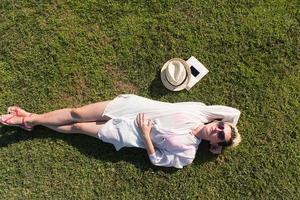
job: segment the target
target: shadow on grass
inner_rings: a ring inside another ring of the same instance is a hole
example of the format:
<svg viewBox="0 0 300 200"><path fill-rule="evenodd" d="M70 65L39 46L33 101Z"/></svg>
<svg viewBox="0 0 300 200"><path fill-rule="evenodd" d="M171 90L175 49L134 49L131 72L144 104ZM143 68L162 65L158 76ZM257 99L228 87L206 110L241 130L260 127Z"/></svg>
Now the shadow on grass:
<svg viewBox="0 0 300 200"><path fill-rule="evenodd" d="M158 98L159 98L167 94L172 93L173 93L173 92L165 88L161 80L160 70L157 70L155 78L151 83L149 87L149 92L150 90L151 97Z"/></svg>
<svg viewBox="0 0 300 200"><path fill-rule="evenodd" d="M117 152L112 144L105 143L98 139L88 136L77 134L68 135L59 133L44 127L39 126L32 132L28 132L18 128L10 127L0 127L0 148L9 146L10 145L22 141L38 139L45 139L62 140L76 148L84 155L93 158L112 163L116 163L122 161L134 164L138 168L144 171L148 171L150 169L156 172L161 171L167 173L175 173L178 169L174 168L158 167L151 164L145 149L137 148L123 148ZM195 159L193 165L201 165L206 162L212 161L216 159L216 156L212 155L208 150L209 143L203 142L200 145Z"/></svg>

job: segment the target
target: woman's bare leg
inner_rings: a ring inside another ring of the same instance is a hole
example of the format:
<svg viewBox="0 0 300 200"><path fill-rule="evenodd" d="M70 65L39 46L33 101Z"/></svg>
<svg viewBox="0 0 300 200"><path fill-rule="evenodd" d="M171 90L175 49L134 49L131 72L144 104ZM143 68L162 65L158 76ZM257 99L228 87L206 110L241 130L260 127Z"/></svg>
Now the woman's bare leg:
<svg viewBox="0 0 300 200"><path fill-rule="evenodd" d="M97 134L100 128L104 126L106 119L102 117L103 121L83 122L71 123L73 124L59 125L39 124L49 128L58 132L69 134L76 133L83 134L95 137L98 137ZM15 106L8 107L9 117L12 117L10 121L9 120L9 124L19 124L20 119L22 119L22 117L26 117L30 116L30 113L19 107ZM92 118L90 117L94 117L88 114L90 114L88 110L94 108L98 109L102 110L101 114L101 116L104 110L101 107L105 106L106 102L99 102L101 103L92 104L85 106L84 106L79 109L83 109L83 115ZM62 114L68 109L62 109L60 110L53 111L49 113L45 113L44 115L54 115L55 113ZM84 112L87 112L86 115Z"/></svg>
<svg viewBox="0 0 300 200"><path fill-rule="evenodd" d="M68 108L57 110L42 114L36 114L29 117L26 117L26 124L29 126L41 125L46 126L57 126L76 123L79 122L93 122L98 121L109 120L110 119L106 117L102 117L102 115L106 107L110 101L103 101L105 102L100 102L87 105L77 108Z"/></svg>
<svg viewBox="0 0 300 200"><path fill-rule="evenodd" d="M75 124L57 126L53 125L47 125L45 126L60 133L71 134L76 133L83 134L94 137L98 138L97 134L100 128L104 126L104 122L84 122L82 123L73 123Z"/></svg>

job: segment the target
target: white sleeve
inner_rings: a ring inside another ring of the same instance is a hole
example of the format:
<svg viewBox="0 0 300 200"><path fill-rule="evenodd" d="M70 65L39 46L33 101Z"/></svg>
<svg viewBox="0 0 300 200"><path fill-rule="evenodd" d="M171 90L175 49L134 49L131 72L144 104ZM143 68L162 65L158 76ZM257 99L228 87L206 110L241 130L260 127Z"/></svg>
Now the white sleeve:
<svg viewBox="0 0 300 200"><path fill-rule="evenodd" d="M240 116L241 112L238 110L234 108L226 106L216 105L212 105L210 106L203 106L201 109L202 113L204 114L208 121L209 122L210 122L216 119L222 119L222 121L234 123L232 124L236 125Z"/></svg>
<svg viewBox="0 0 300 200"><path fill-rule="evenodd" d="M168 167L183 168L183 166L185 166L192 163L193 161L193 159L191 158L187 158L180 156L175 155L170 153L170 152L160 149L156 149L155 153L149 155L150 160L153 165Z"/></svg>

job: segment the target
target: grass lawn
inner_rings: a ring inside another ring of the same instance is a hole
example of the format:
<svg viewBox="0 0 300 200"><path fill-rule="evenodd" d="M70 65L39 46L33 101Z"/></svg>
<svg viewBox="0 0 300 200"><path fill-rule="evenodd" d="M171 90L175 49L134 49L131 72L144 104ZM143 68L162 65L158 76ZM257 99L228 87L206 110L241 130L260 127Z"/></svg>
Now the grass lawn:
<svg viewBox="0 0 300 200"><path fill-rule="evenodd" d="M242 112L238 126L243 139L239 148L224 151L219 157L209 153L207 143L202 143L193 164L180 170L152 166L144 149L125 148L116 153L113 146L87 136L59 134L44 127L36 127L35 131L29 133L18 128L0 126L0 199L273 199L300 199L300 102L300 50L300 3L296 0L234 0L203 0L183 1L163 0L131 1L102 0L74 1L55 0L27 1L1 0L0 7L0 112L5 113L8 106L16 104L32 112L42 113L61 108L79 106L94 102L111 99L121 93L132 93L158 100L171 102L186 101L198 101L208 104L226 105L238 108ZM176 57L187 59L192 55L199 59L210 71L191 91L171 92L164 88L160 80L160 69L167 60Z"/></svg>

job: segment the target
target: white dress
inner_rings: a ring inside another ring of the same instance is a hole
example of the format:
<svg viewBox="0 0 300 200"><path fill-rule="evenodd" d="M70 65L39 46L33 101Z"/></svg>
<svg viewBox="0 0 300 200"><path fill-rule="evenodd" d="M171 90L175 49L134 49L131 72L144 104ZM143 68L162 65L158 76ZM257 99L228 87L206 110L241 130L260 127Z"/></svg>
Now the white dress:
<svg viewBox="0 0 300 200"><path fill-rule="evenodd" d="M136 123L136 118L139 113L144 113L146 118L151 120L153 124L151 132L151 139L156 150L154 154L149 155L150 160L154 165L181 168L189 164L194 160L198 147L201 141L192 134L192 130L202 124L210 122L215 119L219 119L236 124L238 120L240 113L237 109L225 106L206 106L205 104L197 102L190 102L170 103L157 101L130 94L122 94L117 97L108 104L102 116L107 116L111 118L98 132L98 137L103 141L113 144L117 151L123 147L136 147L145 148L143 139Z"/></svg>

